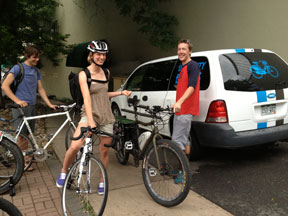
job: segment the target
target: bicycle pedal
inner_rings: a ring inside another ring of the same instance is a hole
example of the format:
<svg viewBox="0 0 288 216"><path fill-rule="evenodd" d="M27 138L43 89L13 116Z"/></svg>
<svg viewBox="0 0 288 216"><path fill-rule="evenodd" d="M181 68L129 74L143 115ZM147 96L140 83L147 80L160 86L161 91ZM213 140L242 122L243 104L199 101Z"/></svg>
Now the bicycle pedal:
<svg viewBox="0 0 288 216"><path fill-rule="evenodd" d="M157 170L154 168L149 168L148 173L149 171L149 176L154 177L157 175Z"/></svg>
<svg viewBox="0 0 288 216"><path fill-rule="evenodd" d="M54 151L51 150L47 152L49 155L54 155Z"/></svg>
<svg viewBox="0 0 288 216"><path fill-rule="evenodd" d="M133 143L130 141L126 141L125 144L125 149L128 150L132 150L133 148Z"/></svg>

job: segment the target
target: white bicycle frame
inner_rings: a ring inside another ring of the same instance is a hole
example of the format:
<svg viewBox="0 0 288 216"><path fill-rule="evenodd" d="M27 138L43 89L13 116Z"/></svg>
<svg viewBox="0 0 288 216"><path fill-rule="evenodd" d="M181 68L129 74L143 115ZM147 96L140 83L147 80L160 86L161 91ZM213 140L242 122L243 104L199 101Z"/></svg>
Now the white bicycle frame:
<svg viewBox="0 0 288 216"><path fill-rule="evenodd" d="M35 144L36 150L40 148L39 147L35 138L28 122L31 120L46 118L54 117L57 116L61 116L66 115L66 119L61 125L58 129L43 148L44 149L46 149L54 139L60 132L65 126L68 122L73 125L74 128L77 128L76 127L70 116L69 110L67 109L64 110L66 111L56 113L52 113L48 114L33 116L29 117L23 116L21 124L19 124L17 129L16 131L16 135L15 139L17 140L20 133L25 124L27 128L30 135L31 135L32 141ZM71 104L73 105L66 106L64 107L71 108L73 107L77 104Z"/></svg>
<svg viewBox="0 0 288 216"><path fill-rule="evenodd" d="M79 171L77 172L81 174L78 175L77 183L77 187L78 193L79 193L82 174L83 172L83 165L86 159L86 154L88 154L88 152L92 152L93 151L92 148L93 148L92 143L92 139L89 137L87 137L85 141L85 146L84 144L83 152L81 157ZM88 170L88 176L87 181L88 187L86 193L90 193L90 178L91 166L91 162L89 159Z"/></svg>

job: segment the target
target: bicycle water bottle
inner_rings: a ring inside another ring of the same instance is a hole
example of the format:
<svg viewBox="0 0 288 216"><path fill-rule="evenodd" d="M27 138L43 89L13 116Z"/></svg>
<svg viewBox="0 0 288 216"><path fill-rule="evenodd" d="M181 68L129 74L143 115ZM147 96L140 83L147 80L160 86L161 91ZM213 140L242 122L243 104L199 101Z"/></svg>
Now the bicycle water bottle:
<svg viewBox="0 0 288 216"><path fill-rule="evenodd" d="M140 150L143 150L144 146L145 145L147 140L151 137L152 133L151 131L146 131L142 133L141 133L139 137L138 136L138 141Z"/></svg>

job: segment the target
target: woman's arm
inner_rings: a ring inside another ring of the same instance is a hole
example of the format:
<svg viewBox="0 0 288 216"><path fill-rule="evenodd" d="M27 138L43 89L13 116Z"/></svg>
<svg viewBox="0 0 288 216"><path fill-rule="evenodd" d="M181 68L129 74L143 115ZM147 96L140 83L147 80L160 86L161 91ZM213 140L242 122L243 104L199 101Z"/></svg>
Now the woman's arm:
<svg viewBox="0 0 288 216"><path fill-rule="evenodd" d="M124 90L122 91L112 92L108 92L109 98L110 98L122 95L129 96L131 95L132 91Z"/></svg>
<svg viewBox="0 0 288 216"><path fill-rule="evenodd" d="M88 121L88 125L92 128L96 127L96 125L93 118L92 111L92 107L90 94L87 82L87 77L84 71L81 71L79 74L79 82L81 90L81 91L83 98L85 111Z"/></svg>

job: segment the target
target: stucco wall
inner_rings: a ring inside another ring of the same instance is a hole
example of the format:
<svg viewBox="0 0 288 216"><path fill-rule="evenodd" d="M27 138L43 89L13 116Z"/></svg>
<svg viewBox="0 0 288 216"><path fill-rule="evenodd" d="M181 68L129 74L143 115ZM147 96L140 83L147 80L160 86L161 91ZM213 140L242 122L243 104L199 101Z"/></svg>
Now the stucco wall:
<svg viewBox="0 0 288 216"><path fill-rule="evenodd" d="M96 5L94 0L61 0L62 6L59 7L57 11L57 16L59 24L59 31L63 34L71 34L67 42L70 44L75 44L99 39L103 39L107 40L110 46L109 57L111 76L115 72L119 77L119 74L127 72L127 68L130 70L139 64L135 50L137 42L137 38L138 34L135 26L132 21L119 15L112 1L98 0ZM44 66L41 70L43 77L43 83L48 95L55 95L59 98L70 97L68 82L68 76L71 71L77 72L81 70L81 68L66 67L66 57L62 57L60 65L56 67L42 57L42 59Z"/></svg>
<svg viewBox="0 0 288 216"><path fill-rule="evenodd" d="M194 46L194 51L210 50L228 48L264 48L269 49L277 53L287 61L288 57L287 43L288 33L287 23L288 17L288 0L282 0L200 0L173 0L163 8L171 14L173 14L178 18L180 25L175 29L179 37L184 38L190 38ZM152 53L149 48L144 47L142 54L149 56L157 57L162 54L155 49ZM172 51L167 54L175 54Z"/></svg>
<svg viewBox="0 0 288 216"><path fill-rule="evenodd" d="M180 0L171 0L168 4L163 5L163 9L177 17L179 21L179 25L174 29L178 36L182 38L190 38L194 45L194 51L210 50L228 48L264 48L269 49L277 53L287 61L288 59L288 51L286 47L288 35L288 30L285 25L288 19L288 0L282 0ZM104 0L98 0L98 6L95 6L94 0L61 0L63 6L58 9L57 16L59 17L60 31L71 35L68 41L70 43L79 43L89 41L95 39L105 39L109 42L111 50L110 54L111 60L111 73L117 75L126 73L130 71L140 63L144 61L176 54L176 49L167 52L161 51L157 48L151 47L145 37L137 32L137 26L128 19L120 16L112 1ZM64 60L59 67L45 66L42 70L44 73L44 86L49 94L54 94L58 97L70 97L67 80L68 74L71 70L76 71L80 69L76 68L67 68Z"/></svg>

